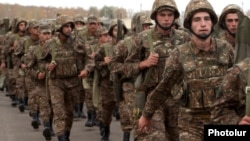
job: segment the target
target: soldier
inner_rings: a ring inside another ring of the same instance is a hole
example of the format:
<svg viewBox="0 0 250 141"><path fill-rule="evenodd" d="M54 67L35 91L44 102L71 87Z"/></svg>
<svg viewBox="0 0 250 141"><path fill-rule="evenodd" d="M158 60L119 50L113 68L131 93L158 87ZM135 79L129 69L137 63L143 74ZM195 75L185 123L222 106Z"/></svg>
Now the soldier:
<svg viewBox="0 0 250 141"><path fill-rule="evenodd" d="M53 133L52 129L52 125L51 121L52 117L52 110L50 105L49 100L48 94L46 94L48 87L47 88L45 82L46 73L46 69L45 65L49 63L48 59L49 59L46 48L44 48L44 45L47 40L51 39L52 35L51 37L52 32L51 27L47 24L41 24L43 25L39 25L39 44L34 46L31 46L28 50L26 54L27 54L27 65L26 69L29 73L28 77L34 82L34 89L30 90L28 94L33 95L38 107L37 112L35 115L36 117L38 112L42 120L43 126L44 126L43 135L44 136L46 140L51 140L51 137Z"/></svg>
<svg viewBox="0 0 250 141"><path fill-rule="evenodd" d="M130 41L135 39L136 35L142 31L149 29L152 24L148 17L146 17L145 13L140 12L133 15L131 23L132 34L131 36L127 36L124 40L120 41L115 47L115 53L111 60L109 64L109 68L110 68L112 72L119 73L119 75L125 75L121 78L123 78L122 83L122 99L116 98L117 99L119 111L121 116L120 120L123 133L123 141L129 141L130 137L130 132L132 131L133 127L133 123L132 114L134 103L134 92L135 88L134 87L134 83L133 79L129 78L126 77L124 72L122 71L127 70L123 68L126 67L124 64L126 58L130 52L131 48L136 44Z"/></svg>
<svg viewBox="0 0 250 141"><path fill-rule="evenodd" d="M118 27L117 19L114 19L110 24L109 28L108 33L112 38L112 41L109 42L100 47L98 51L95 56L95 62L96 66L95 67L100 73L100 96L98 110L98 114L100 114L100 123L101 141L107 141L109 140L110 132L110 126L112 119L112 114L114 110L116 103L114 94L113 79L113 75L112 77L108 67L108 63L109 63L113 55L113 50L115 45L116 45L118 37L117 33ZM121 30L121 37L125 37L123 36L127 34L127 29L123 22L121 22Z"/></svg>
<svg viewBox="0 0 250 141"><path fill-rule="evenodd" d="M80 29L84 27L85 25L85 21L83 16L78 14L79 15L76 15L73 19L74 24L76 29Z"/></svg>
<svg viewBox="0 0 250 141"><path fill-rule="evenodd" d="M93 52L98 50L91 50L91 45L95 45L98 44L98 38L96 34L96 32L98 28L98 22L97 17L93 16L89 16L87 19L87 23L86 28L81 28L83 29L76 31L78 32L76 35L77 40L82 40L85 44L86 49L88 54L92 59L93 57L95 52ZM85 90L85 94L81 94L80 103L80 110L84 109L83 108L83 103L85 99L85 102L87 111L88 119L85 123L85 126L90 127L92 127L96 125L96 119L91 117L96 117L96 109L93 104L92 96L93 80L94 74L92 71L89 76L86 78L82 80L83 86Z"/></svg>
<svg viewBox="0 0 250 141"><path fill-rule="evenodd" d="M76 99L75 105L74 108L74 118L86 118L86 116L84 112L83 113L83 109L85 98L85 93L83 93L79 95L80 97ZM76 32L83 30L84 27L85 29L85 23L86 23L83 16L78 14L73 18L73 20L75 27L74 31L73 32L75 33L73 33L75 37L78 33Z"/></svg>
<svg viewBox="0 0 250 141"><path fill-rule="evenodd" d="M181 45L174 49L165 63L165 68L162 81L157 86L149 95L144 109L138 125L141 132L146 132L149 128L150 120L155 112L167 99L171 99L175 95L171 92L176 84L181 84L181 88L183 92L181 96L182 105L181 105L178 118L179 136L179 141L203 141L203 125L210 123L210 109L215 98L218 88L227 69L233 65L234 56L233 55L233 49L231 45L225 41L214 38L211 37L213 27L217 21L217 17L210 3L206 0L191 0L186 8L184 19L184 27L190 30L192 34L190 41Z"/></svg>
<svg viewBox="0 0 250 141"><path fill-rule="evenodd" d="M56 26L58 35L53 38L46 43L45 48L49 48L49 53L51 57L51 62L47 65L47 69L49 72L49 86L50 98L53 111L53 124L55 133L58 138L58 141L69 141L71 128L73 123L73 113L74 99L79 97L79 94L84 93L84 89L82 87L81 82L79 78L86 77L93 67L93 65L88 66L85 64L93 64L89 57L86 53L84 45L81 40L72 39L71 35L74 28L74 24L72 19L66 15L62 15L57 17L56 22Z"/></svg>
<svg viewBox="0 0 250 141"><path fill-rule="evenodd" d="M37 45L39 40L39 32L38 34L39 22L35 19L33 19L28 22L28 26L27 31L28 31L28 35L22 38L17 44L14 53L17 59L17 64L18 72L17 70L18 75L17 80L17 86L18 96L20 104L18 108L19 108L20 112L24 112L25 108L25 106L29 105L30 111L31 114L33 118L32 125L34 129L37 129L39 124L38 117L38 106L36 101L35 100L34 95L29 95L28 93L34 88L34 84L28 76L26 69L27 62L26 55L28 48L33 45Z"/></svg>
<svg viewBox="0 0 250 141"><path fill-rule="evenodd" d="M135 122L139 119L149 93L153 90L162 79L162 74L164 70L165 60L169 57L170 51L174 49L177 45L182 44L189 40L189 36L185 32L173 29L174 22L179 16L179 12L176 5L175 1L171 0L155 0L153 5L151 14L150 18L155 21L156 24L154 28L145 31L139 34L136 38L134 42L136 43L135 47L131 49L131 53L126 59L125 63L127 66L125 71L128 77L132 77L135 81L136 94L135 95L135 106L133 111L133 115ZM143 133L139 133L137 125L135 128L135 140L141 141L142 140L176 140L178 135L177 122L177 116L178 112L179 102L172 99L163 104L155 113L153 119L152 128L149 134Z"/></svg>
<svg viewBox="0 0 250 141"><path fill-rule="evenodd" d="M7 67L8 71L7 78L7 85L9 92L9 96L11 97L12 101L11 105L14 106L18 105L17 104L17 96L16 81L18 69L16 63L17 63L17 59L15 55L14 56L14 51L16 47L17 43L20 39L20 38L25 36L26 34L26 30L27 22L25 19L19 18L14 18L12 22L12 32L7 33L5 39L4 43L4 47L2 51L2 56L1 67L2 69Z"/></svg>
<svg viewBox="0 0 250 141"><path fill-rule="evenodd" d="M211 113L211 117L214 124L221 124L234 125L238 124L243 125L250 125L250 117L246 115L246 94L248 94L249 90L249 86L250 64L250 58L246 58L240 61L227 71L220 86L220 90L217 98L213 105L212 111ZM235 108L230 108L233 107Z"/></svg>
<svg viewBox="0 0 250 141"><path fill-rule="evenodd" d="M239 6L235 4L228 4L223 10L219 18L218 24L219 26L223 31L220 31L223 33L219 33L218 38L223 39L227 41L234 47L235 47L235 38L240 16L244 14L243 11L240 6Z"/></svg>

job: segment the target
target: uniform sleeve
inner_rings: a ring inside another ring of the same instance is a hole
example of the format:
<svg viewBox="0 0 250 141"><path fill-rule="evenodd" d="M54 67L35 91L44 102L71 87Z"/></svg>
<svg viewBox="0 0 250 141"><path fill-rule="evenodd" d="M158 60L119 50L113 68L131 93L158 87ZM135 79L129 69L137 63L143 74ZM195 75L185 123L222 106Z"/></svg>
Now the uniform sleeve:
<svg viewBox="0 0 250 141"><path fill-rule="evenodd" d="M143 40L138 37L134 39L136 41L132 41L136 44L131 48L131 50L127 57L126 56L124 67L126 67L126 71L123 71L127 74L125 74L127 77L136 78L139 74L141 70L140 71L139 66L140 62L144 59L144 56L142 56L144 53L144 49L142 41Z"/></svg>
<svg viewBox="0 0 250 141"><path fill-rule="evenodd" d="M219 90L218 96L213 105L211 111L211 118L214 124L237 124L241 117L240 111L243 111L240 109L244 109L244 106L241 104L244 103L243 93L244 93L242 89L242 81L240 80L239 73L241 72L239 68L235 66L228 70L228 71L226 75L225 75Z"/></svg>
<svg viewBox="0 0 250 141"><path fill-rule="evenodd" d="M146 103L142 114L143 114L144 117L151 118L156 110L161 106L159 105L163 105L167 98L172 96L171 94L171 90L173 86L183 79L183 68L181 64L178 59L179 53L177 49L173 51L173 52L167 60L166 59L165 69L162 80L152 92L148 95Z"/></svg>
<svg viewBox="0 0 250 141"><path fill-rule="evenodd" d="M126 72L126 68L124 63L128 53L127 47L125 46L124 41L120 42L114 47L115 52L114 50L114 55L111 60L109 64L108 65L109 68L112 72L117 73L124 75Z"/></svg>

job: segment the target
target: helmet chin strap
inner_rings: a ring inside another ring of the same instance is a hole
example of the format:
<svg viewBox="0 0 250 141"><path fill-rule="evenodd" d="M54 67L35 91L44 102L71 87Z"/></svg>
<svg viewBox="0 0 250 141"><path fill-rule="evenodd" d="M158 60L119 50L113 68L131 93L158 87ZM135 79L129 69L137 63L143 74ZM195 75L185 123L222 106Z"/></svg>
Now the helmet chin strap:
<svg viewBox="0 0 250 141"><path fill-rule="evenodd" d="M174 20L171 25L167 27L163 27L163 26L159 24L157 20L155 20L156 24L162 29L166 31L170 29L171 29L174 24Z"/></svg>
<svg viewBox="0 0 250 141"><path fill-rule="evenodd" d="M213 28L210 33L206 35L199 35L192 31L194 30L190 29L190 32L194 35L200 39L205 40L212 34L213 30Z"/></svg>

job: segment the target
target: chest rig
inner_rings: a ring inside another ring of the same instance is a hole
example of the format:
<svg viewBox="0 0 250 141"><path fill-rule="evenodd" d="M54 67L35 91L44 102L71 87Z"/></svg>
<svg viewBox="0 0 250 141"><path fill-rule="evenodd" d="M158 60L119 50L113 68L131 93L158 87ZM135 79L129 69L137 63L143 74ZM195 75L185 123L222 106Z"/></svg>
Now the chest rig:
<svg viewBox="0 0 250 141"><path fill-rule="evenodd" d="M207 52L200 51L199 53L193 53L191 49L192 44L189 42L184 45L180 48L179 47L180 53L180 60L182 63L185 72L184 79L184 98L183 96L185 102L184 105L189 108L206 108L211 106L214 101L216 97L216 93L220 90L218 89L224 75L229 67L229 49L225 46L226 44L218 46L219 42L218 40L214 40L216 47L215 51Z"/></svg>

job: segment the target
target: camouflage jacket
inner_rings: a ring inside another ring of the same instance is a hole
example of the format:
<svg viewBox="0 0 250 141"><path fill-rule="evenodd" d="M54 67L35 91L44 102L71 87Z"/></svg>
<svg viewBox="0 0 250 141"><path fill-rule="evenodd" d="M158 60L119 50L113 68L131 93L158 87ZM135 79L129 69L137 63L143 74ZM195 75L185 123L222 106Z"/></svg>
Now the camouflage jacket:
<svg viewBox="0 0 250 141"><path fill-rule="evenodd" d="M223 32L219 34L218 37L218 38L226 41L231 44L234 49L235 47L236 40L235 42L236 39L231 35L229 35L229 33L225 31L220 31Z"/></svg>
<svg viewBox="0 0 250 141"><path fill-rule="evenodd" d="M201 50L196 47L193 41L191 41L179 46L171 53L170 57L166 60L165 64L165 68L162 81L158 84L156 88L149 94L143 113L144 117L151 117L156 109L165 102L168 97L172 97L171 91L173 86L181 82L183 83L183 87L184 93L182 97L184 100L184 106L190 108L204 108L211 107L212 103L215 98L215 93L218 89L219 84L222 80L223 75L225 75L227 69L233 65L233 53L231 45L225 41L216 39L212 39L212 47L214 48L206 52Z"/></svg>
<svg viewBox="0 0 250 141"><path fill-rule="evenodd" d="M220 91L216 100L213 105L211 115L211 117L214 123L219 124L237 124L240 120L245 114L245 106L246 98L245 89L248 82L249 74L250 62L250 58L246 58L233 66L233 67L229 69L224 77L222 82Z"/></svg>
<svg viewBox="0 0 250 141"><path fill-rule="evenodd" d="M48 61L52 58L51 57L48 53L48 48L45 48L40 42L40 44L33 46L30 47L27 51L26 56L27 66L27 70L29 73L29 78L30 76L32 80L40 84L45 85L45 79L43 80L38 80L37 77L40 72L45 73L47 73L47 69L46 68L48 63L51 63Z"/></svg>
<svg viewBox="0 0 250 141"><path fill-rule="evenodd" d="M131 47L131 52L129 56L126 58L125 65L126 65L124 71L125 72L127 77L130 77L135 79L140 73L148 73L146 72L150 69L147 68L142 71L138 68L140 62L146 59L147 59L150 54L150 44L152 44L154 52L159 54L159 58L158 65L154 67L152 67L152 72L150 77L151 83L151 87L152 87L156 86L158 82L159 83L162 78L162 74L164 69L165 61L169 56L169 54L176 46L184 43L190 40L190 36L185 32L178 30L176 30L172 29L169 35L164 36L160 34L160 33L156 31L156 27L142 32L138 34L138 35L135 39L135 45L132 49ZM152 38L152 43L149 43L148 37L151 36L150 38Z"/></svg>
<svg viewBox="0 0 250 141"><path fill-rule="evenodd" d="M99 49L96 54L94 59L95 61L95 68L100 72L101 78L101 84L105 84L106 86L112 86L111 76L110 75L110 71L108 67L108 65L104 65L104 57L112 57L114 53L113 51L113 47L116 45L112 43L114 42L109 42L104 44L99 48ZM104 82L105 80L105 83Z"/></svg>
<svg viewBox="0 0 250 141"><path fill-rule="evenodd" d="M120 75L124 75L125 78L126 76L126 64L124 64L127 57L130 53L132 48L134 48L136 45L134 41L136 36L134 35L132 35L125 38L125 39L120 41L115 47L114 45L114 55L111 60L108 66L111 71L115 73L119 73Z"/></svg>

